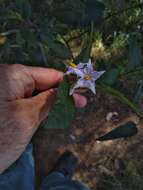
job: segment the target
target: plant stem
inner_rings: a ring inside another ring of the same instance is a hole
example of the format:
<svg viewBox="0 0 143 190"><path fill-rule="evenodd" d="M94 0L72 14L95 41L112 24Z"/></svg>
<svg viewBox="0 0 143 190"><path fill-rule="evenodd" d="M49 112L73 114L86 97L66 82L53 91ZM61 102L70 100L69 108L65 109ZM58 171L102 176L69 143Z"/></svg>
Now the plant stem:
<svg viewBox="0 0 143 190"><path fill-rule="evenodd" d="M121 74L121 78L122 76L131 75L135 75L141 73L143 73L143 67L142 67L129 71L122 73Z"/></svg>
<svg viewBox="0 0 143 190"><path fill-rule="evenodd" d="M72 41L80 38L88 32L88 30L86 30L77 35L68 39L67 41L68 43Z"/></svg>
<svg viewBox="0 0 143 190"><path fill-rule="evenodd" d="M39 42L38 44L40 49L43 61L44 64L47 68L48 66L48 64L47 59L45 53L45 51L43 45Z"/></svg>
<svg viewBox="0 0 143 190"><path fill-rule="evenodd" d="M0 33L0 36L8 36L9 35L18 33L20 31L17 29L13 29L11 30L10 30Z"/></svg>
<svg viewBox="0 0 143 190"><path fill-rule="evenodd" d="M143 118L143 111L139 108L137 104L134 103L127 97L122 93L115 89L109 86L103 84L99 84L98 83L97 88L99 88L102 92L107 93L118 98L119 100L123 102L131 108L139 117Z"/></svg>
<svg viewBox="0 0 143 190"><path fill-rule="evenodd" d="M71 54L72 60L74 60L74 58L72 50L69 44L68 39L67 41L64 37L60 36L61 38L64 42L69 50Z"/></svg>

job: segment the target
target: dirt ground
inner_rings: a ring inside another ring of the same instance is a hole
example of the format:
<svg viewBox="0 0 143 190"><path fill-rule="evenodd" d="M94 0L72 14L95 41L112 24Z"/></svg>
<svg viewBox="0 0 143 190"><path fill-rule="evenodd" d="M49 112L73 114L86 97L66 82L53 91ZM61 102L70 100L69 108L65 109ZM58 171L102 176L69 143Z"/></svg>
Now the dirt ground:
<svg viewBox="0 0 143 190"><path fill-rule="evenodd" d="M142 122L139 117L130 110L124 105L112 97L105 96L97 93L97 96L90 96L88 104L85 109L79 110L78 109L75 119L71 125L70 128L66 129L48 130L40 129L37 133L34 138L34 149L36 165L36 170L39 181L41 181L41 176L47 175L49 170L52 168L57 158L66 150L71 150L79 156L80 160L80 164L78 168L76 173L75 178L82 181L86 184L93 189L104 190L104 180L103 176L107 176L112 177L123 173L126 165L130 165L134 166L141 172L143 167L142 161L143 163L143 137L142 139L143 133ZM121 124L125 123L128 121L133 121L138 124L139 130L138 134L136 136L126 139L122 139L111 141L99 142L95 139ZM108 114L116 111L118 115L112 117L107 119Z"/></svg>

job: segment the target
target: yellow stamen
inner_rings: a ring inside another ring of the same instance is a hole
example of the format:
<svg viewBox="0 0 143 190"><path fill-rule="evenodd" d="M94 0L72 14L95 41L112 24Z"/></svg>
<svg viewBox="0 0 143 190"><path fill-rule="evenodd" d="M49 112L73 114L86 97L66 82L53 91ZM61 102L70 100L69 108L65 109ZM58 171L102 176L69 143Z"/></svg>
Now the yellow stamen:
<svg viewBox="0 0 143 190"><path fill-rule="evenodd" d="M78 67L77 66L77 65L73 63L69 63L69 67L70 66L74 68Z"/></svg>
<svg viewBox="0 0 143 190"><path fill-rule="evenodd" d="M7 39L5 36L1 36L0 34L0 45L6 44L5 43Z"/></svg>
<svg viewBox="0 0 143 190"><path fill-rule="evenodd" d="M84 77L85 80L90 80L91 78L91 76L87 74L85 74Z"/></svg>

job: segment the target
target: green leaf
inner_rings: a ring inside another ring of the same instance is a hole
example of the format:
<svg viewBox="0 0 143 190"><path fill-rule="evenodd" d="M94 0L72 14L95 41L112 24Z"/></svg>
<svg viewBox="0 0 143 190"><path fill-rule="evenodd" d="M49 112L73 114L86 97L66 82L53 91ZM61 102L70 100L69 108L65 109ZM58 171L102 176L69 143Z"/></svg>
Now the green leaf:
<svg viewBox="0 0 143 190"><path fill-rule="evenodd" d="M106 72L105 72L104 76L102 78L102 82L108 85L113 85L117 80L120 74L120 70L116 68L114 68L110 70Z"/></svg>
<svg viewBox="0 0 143 190"><path fill-rule="evenodd" d="M20 32L17 32L16 37L16 43L21 47L23 47L25 45L25 41L22 36Z"/></svg>
<svg viewBox="0 0 143 190"><path fill-rule="evenodd" d="M86 35L84 41L85 39L83 47L79 55L75 58L74 62L77 64L80 63L78 62L85 63L89 61L89 60L92 48L93 39L94 33L94 23L91 23L91 28L90 35L88 32Z"/></svg>
<svg viewBox="0 0 143 190"><path fill-rule="evenodd" d="M89 22L94 21L98 23L99 22L102 20L104 9L105 11L105 7L104 4L98 1L94 0L86 0L86 13L88 16L88 17L87 21Z"/></svg>
<svg viewBox="0 0 143 190"><path fill-rule="evenodd" d="M72 0L65 0L63 4L63 1L61 0L54 0L53 3L53 14L56 18L58 20L65 24L72 26L86 26L90 24L93 21L97 23L100 23L103 16L104 8L105 10L104 4L98 1L94 0L85 0L87 1L77 0L76 3Z"/></svg>
<svg viewBox="0 0 143 190"><path fill-rule="evenodd" d="M5 21L12 20L19 21L23 21L22 15L19 13L15 11L10 10L8 11L1 11L0 16L0 21Z"/></svg>
<svg viewBox="0 0 143 190"><path fill-rule="evenodd" d="M59 87L58 92L58 97L56 102L51 111L45 124L44 123L44 128L67 128L70 124L74 116L75 110L75 108L73 100L71 96L69 96L69 85L67 79L65 79L61 84Z"/></svg>
<svg viewBox="0 0 143 190"><path fill-rule="evenodd" d="M81 0L77 0L76 3L72 0L65 0L63 4L63 0L54 0L52 4L53 9L52 12L52 13L56 18L58 20L65 24L69 25L73 25L73 26L77 25L81 25L81 18L83 17L85 9L84 4Z"/></svg>
<svg viewBox="0 0 143 190"><path fill-rule="evenodd" d="M63 59L68 59L72 57L72 55L70 51L66 45L58 41L54 41L49 44L49 45L52 51L54 52L55 56L56 56Z"/></svg>
<svg viewBox="0 0 143 190"><path fill-rule="evenodd" d="M31 52L33 47L34 47L37 42L37 38L36 33L29 29L24 29L22 30L21 31L21 36L25 41L26 46L26 50L27 50L31 49Z"/></svg>
<svg viewBox="0 0 143 190"><path fill-rule="evenodd" d="M111 140L121 138L125 138L133 136L137 134L138 130L138 129L135 123L131 122L129 122L125 124L117 127L118 128L114 129L108 133L103 136L99 137L97 140L102 141Z"/></svg>
<svg viewBox="0 0 143 190"><path fill-rule="evenodd" d="M142 55L141 51L141 47L140 47L138 42L136 38L135 37L131 37L129 43L129 60L128 69L131 70L136 68L140 66L141 66L141 55Z"/></svg>
<svg viewBox="0 0 143 190"><path fill-rule="evenodd" d="M143 99L143 80L137 82L135 91L134 102L138 103L136 104L141 104L141 103Z"/></svg>
<svg viewBox="0 0 143 190"><path fill-rule="evenodd" d="M74 61L77 65L79 62L84 63L85 63L89 61L91 50L92 45L93 44L89 43L89 39L88 34L85 40L84 44L80 53L75 59Z"/></svg>
<svg viewBox="0 0 143 190"><path fill-rule="evenodd" d="M30 3L29 0L16 0L16 7L18 12L20 12L23 17L27 19L31 17L32 15L32 8Z"/></svg>

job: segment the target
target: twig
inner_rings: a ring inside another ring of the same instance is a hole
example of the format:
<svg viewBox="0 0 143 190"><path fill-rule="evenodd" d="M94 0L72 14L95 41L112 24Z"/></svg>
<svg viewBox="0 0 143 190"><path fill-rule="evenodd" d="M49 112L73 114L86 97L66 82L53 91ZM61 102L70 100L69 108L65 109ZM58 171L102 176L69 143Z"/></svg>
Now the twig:
<svg viewBox="0 0 143 190"><path fill-rule="evenodd" d="M131 10L132 9L139 8L137 7L143 6L143 3L139 3L135 5L121 10L114 13L104 18L104 21L110 19L112 17L122 14L127 11Z"/></svg>
<svg viewBox="0 0 143 190"><path fill-rule="evenodd" d="M139 68L132 70L122 73L121 74L120 76L122 77L123 76L129 75L133 75L141 73L143 73L143 67L139 67Z"/></svg>
<svg viewBox="0 0 143 190"><path fill-rule="evenodd" d="M72 37L66 40L67 42L68 43L83 36L84 35L89 31L87 30L80 33L80 34Z"/></svg>
<svg viewBox="0 0 143 190"><path fill-rule="evenodd" d="M20 31L17 29L13 29L5 32L0 33L0 36L8 36L9 35L18 33Z"/></svg>
<svg viewBox="0 0 143 190"><path fill-rule="evenodd" d="M61 37L65 43L71 54L72 59L74 60L74 57L70 46L69 43L65 38L61 36Z"/></svg>
<svg viewBox="0 0 143 190"><path fill-rule="evenodd" d="M38 44L40 49L43 60L43 61L46 67L47 65L48 67L48 63L47 60L43 46L40 42Z"/></svg>

